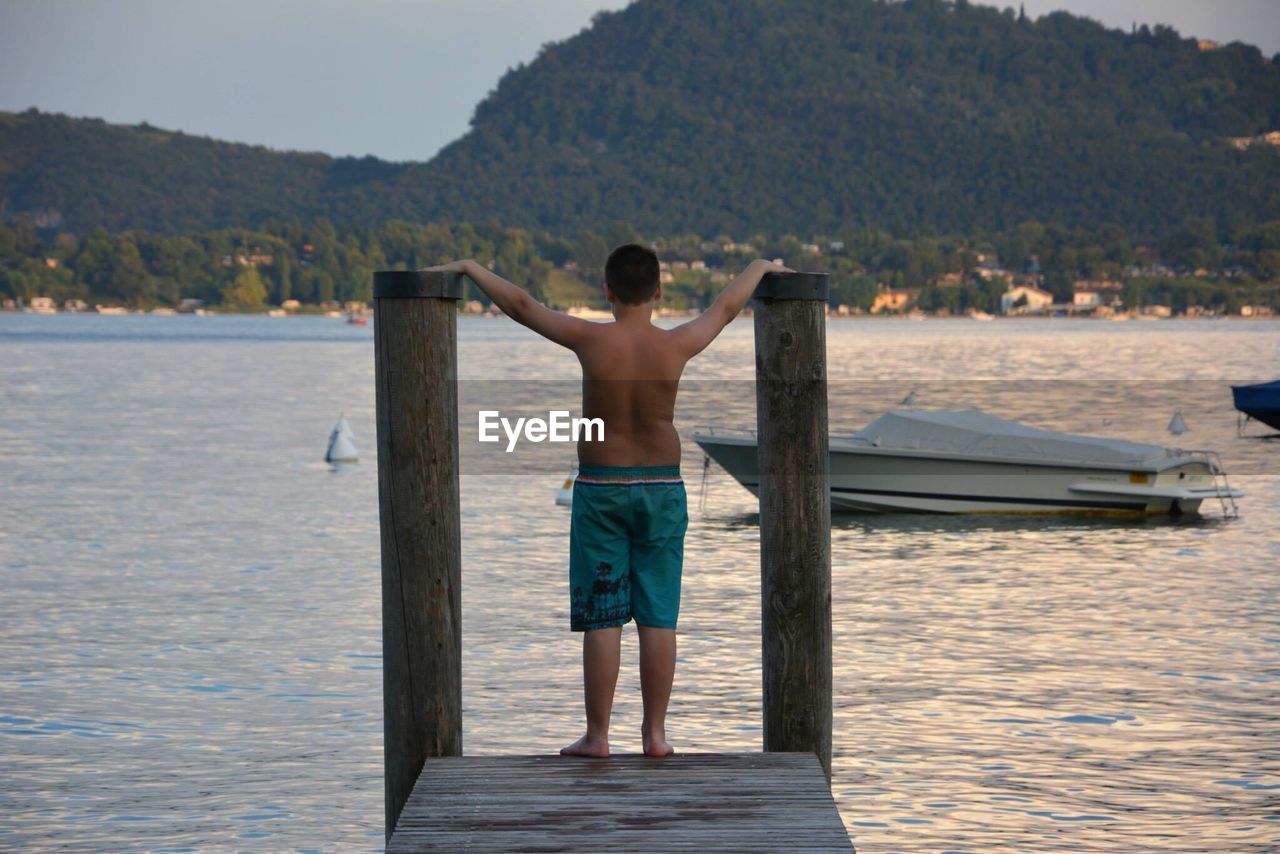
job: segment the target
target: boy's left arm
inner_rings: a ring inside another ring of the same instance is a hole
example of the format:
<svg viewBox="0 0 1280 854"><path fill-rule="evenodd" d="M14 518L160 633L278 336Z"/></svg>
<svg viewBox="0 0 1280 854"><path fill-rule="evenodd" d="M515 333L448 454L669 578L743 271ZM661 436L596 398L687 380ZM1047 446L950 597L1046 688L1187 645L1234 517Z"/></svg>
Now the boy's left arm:
<svg viewBox="0 0 1280 854"><path fill-rule="evenodd" d="M538 302L526 291L488 270L473 260L469 259L424 269L429 272L452 272L465 274L510 318L554 342L573 350L593 331L597 324L552 310Z"/></svg>

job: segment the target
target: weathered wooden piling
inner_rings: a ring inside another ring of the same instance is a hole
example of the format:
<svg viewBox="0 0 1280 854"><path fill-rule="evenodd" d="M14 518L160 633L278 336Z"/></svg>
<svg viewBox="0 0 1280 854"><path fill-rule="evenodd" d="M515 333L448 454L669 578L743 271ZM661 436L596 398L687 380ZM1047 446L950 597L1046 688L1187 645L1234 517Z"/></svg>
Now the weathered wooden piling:
<svg viewBox="0 0 1280 854"><path fill-rule="evenodd" d="M766 275L755 292L756 387L761 553L763 744L765 752L816 752L830 781L832 733L832 661L829 460L824 306L829 292L826 274L783 273Z"/></svg>
<svg viewBox="0 0 1280 854"><path fill-rule="evenodd" d="M382 571L386 837L388 841L427 758L462 754L461 665L461 556L456 338L456 300L462 297L462 275L414 272L380 272L374 274L376 403Z"/></svg>

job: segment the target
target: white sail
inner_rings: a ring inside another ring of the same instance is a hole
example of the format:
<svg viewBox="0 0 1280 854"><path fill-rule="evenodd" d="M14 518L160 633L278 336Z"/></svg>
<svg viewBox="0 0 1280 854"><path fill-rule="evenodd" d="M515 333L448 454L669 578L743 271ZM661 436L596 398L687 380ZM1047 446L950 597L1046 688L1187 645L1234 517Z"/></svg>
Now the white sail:
<svg viewBox="0 0 1280 854"><path fill-rule="evenodd" d="M1167 426L1167 431L1173 435L1178 436L1189 431L1189 429L1180 411L1175 412Z"/></svg>
<svg viewBox="0 0 1280 854"><path fill-rule="evenodd" d="M343 414L341 415L334 429L342 432L353 444L356 438L350 425Z"/></svg>
<svg viewBox="0 0 1280 854"><path fill-rule="evenodd" d="M354 443L354 434L345 418L341 416L332 431L325 457L326 461L331 463L346 462L354 462L358 460L358 452Z"/></svg>

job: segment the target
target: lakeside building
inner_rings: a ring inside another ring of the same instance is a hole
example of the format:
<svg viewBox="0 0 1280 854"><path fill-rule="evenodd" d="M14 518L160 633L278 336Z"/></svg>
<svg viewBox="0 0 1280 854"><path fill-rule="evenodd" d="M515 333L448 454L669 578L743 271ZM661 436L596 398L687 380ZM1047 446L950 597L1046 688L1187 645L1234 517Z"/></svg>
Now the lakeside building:
<svg viewBox="0 0 1280 854"><path fill-rule="evenodd" d="M1001 313L1006 315L1031 313L1046 310L1053 305L1053 297L1051 293L1033 285L1017 285L1007 290L1001 297Z"/></svg>
<svg viewBox="0 0 1280 854"><path fill-rule="evenodd" d="M1103 280L1077 280L1073 286L1073 294L1072 307L1078 310L1089 310L1098 308L1102 306L1115 307L1121 304L1121 294L1123 290L1123 284L1117 281Z"/></svg>
<svg viewBox="0 0 1280 854"><path fill-rule="evenodd" d="M918 299L920 293L918 289L895 289L882 286L871 306L870 313L875 314L886 312L896 312L901 311Z"/></svg>
<svg viewBox="0 0 1280 854"><path fill-rule="evenodd" d="M274 266L275 260L273 254L265 251L256 245L252 249L231 254L223 254L220 263L223 268L230 268L235 266L256 268Z"/></svg>
<svg viewBox="0 0 1280 854"><path fill-rule="evenodd" d="M1280 146L1280 131L1272 131L1260 135L1247 137L1234 137L1229 139L1230 143L1236 148L1240 150L1244 150L1255 145L1261 145Z"/></svg>

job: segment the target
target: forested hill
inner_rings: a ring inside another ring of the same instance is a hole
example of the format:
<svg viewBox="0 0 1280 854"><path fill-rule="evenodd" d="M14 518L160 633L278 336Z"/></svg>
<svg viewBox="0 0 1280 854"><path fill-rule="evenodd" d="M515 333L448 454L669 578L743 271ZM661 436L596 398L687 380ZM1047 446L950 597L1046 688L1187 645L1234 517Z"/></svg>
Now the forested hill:
<svg viewBox="0 0 1280 854"><path fill-rule="evenodd" d="M471 130L428 163L408 165L283 153L136 128L28 114L0 116L0 196L6 213L54 209L75 230L98 224L172 231L325 216L339 223L365 223L391 218L489 220L568 233L624 221L650 234L837 234L868 224L899 234L990 232L1028 219L1086 228L1114 222L1136 237L1166 234L1190 219L1210 217L1223 226L1280 218L1280 147L1240 141L1280 129L1280 67L1252 47L1236 44L1207 49L1167 28L1123 33L1062 12L1034 20L965 2L844 0L640 0L620 12L600 14L580 35L546 48L530 65L512 70L476 109Z"/></svg>
<svg viewBox="0 0 1280 854"><path fill-rule="evenodd" d="M895 233L950 232L1006 227L1028 219L1078 226L1110 222L1157 233L1190 216L1274 218L1280 210L1280 149L1235 151L1225 140L1280 129L1280 68L1241 44L1207 52L1168 29L1125 34L1061 12L1033 22L986 7L929 0L899 4L856 0L643 0L621 12L600 16L591 30L547 50L528 67L508 74L477 110L471 131L422 170L438 199L465 219L492 212L504 220L578 225L621 218L647 230L722 233L830 232L852 223L880 225Z"/></svg>
<svg viewBox="0 0 1280 854"><path fill-rule="evenodd" d="M29 110L19 114L0 112L0 209L6 219L25 212L38 224L84 232L100 225L112 230L131 228L167 233L183 233L230 227L254 227L269 219L331 217L347 223L384 219L377 212L378 202L406 167L372 158L334 158L318 153L275 152L264 147L223 142L142 125L126 126Z"/></svg>

